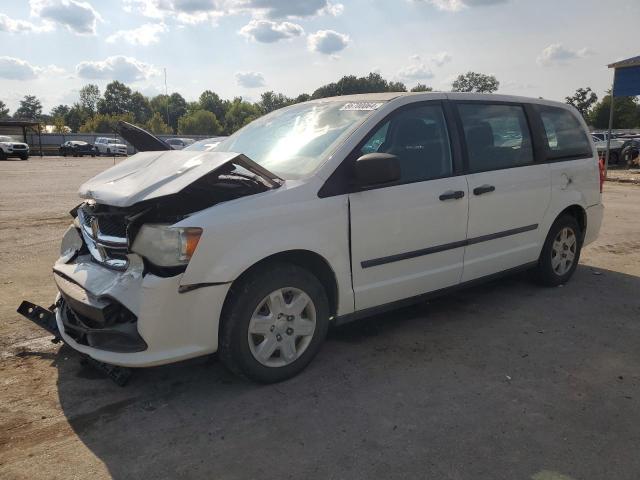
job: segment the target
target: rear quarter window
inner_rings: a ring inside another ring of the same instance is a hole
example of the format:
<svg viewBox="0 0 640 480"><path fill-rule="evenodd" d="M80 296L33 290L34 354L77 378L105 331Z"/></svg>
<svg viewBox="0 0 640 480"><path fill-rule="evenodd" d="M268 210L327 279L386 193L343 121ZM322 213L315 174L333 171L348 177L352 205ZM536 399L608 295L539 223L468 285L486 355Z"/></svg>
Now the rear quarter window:
<svg viewBox="0 0 640 480"><path fill-rule="evenodd" d="M540 115L544 129L545 136L544 141L547 152L546 158L551 160L558 159L564 159L588 157L592 156L592 148L586 133L578 120L570 111L561 108L542 106L537 106Z"/></svg>

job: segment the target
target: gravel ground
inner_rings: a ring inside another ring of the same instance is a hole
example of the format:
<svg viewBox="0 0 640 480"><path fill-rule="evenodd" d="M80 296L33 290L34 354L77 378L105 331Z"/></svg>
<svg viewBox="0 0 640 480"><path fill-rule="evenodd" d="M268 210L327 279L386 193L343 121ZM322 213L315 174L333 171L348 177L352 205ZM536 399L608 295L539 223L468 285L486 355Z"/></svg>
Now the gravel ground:
<svg viewBox="0 0 640 480"><path fill-rule="evenodd" d="M605 188L606 217L599 240L587 248L571 283L551 290L532 285L525 274L493 282L413 307L371 318L332 331L320 355L302 375L278 385L258 386L230 376L213 357L138 371L129 386L122 389L81 364L72 349L51 344L47 335L14 313L22 298L47 306L55 294L50 268L57 255L59 240L70 219L67 213L78 201L75 193L80 183L113 163L113 159L36 159L0 163L0 479L105 478L327 478L346 479L395 478L547 480L640 478L640 257L640 187L633 185L608 183Z"/></svg>

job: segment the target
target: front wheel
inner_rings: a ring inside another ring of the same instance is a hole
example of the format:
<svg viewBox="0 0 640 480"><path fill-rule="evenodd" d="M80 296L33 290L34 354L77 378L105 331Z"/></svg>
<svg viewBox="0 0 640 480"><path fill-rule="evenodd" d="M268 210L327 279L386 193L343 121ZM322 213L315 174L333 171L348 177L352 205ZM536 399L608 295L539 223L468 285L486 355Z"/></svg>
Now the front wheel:
<svg viewBox="0 0 640 480"><path fill-rule="evenodd" d="M256 270L232 287L231 297L224 309L221 321L219 353L221 361L230 370L260 383L274 383L293 377L307 366L318 352L327 332L329 321L329 309L327 295L322 285L315 276L305 269L289 264L272 264Z"/></svg>
<svg viewBox="0 0 640 480"><path fill-rule="evenodd" d="M582 233L579 225L575 217L566 214L556 219L548 234L536 267L536 276L541 283L548 286L555 286L566 283L572 276L578 264L582 245Z"/></svg>

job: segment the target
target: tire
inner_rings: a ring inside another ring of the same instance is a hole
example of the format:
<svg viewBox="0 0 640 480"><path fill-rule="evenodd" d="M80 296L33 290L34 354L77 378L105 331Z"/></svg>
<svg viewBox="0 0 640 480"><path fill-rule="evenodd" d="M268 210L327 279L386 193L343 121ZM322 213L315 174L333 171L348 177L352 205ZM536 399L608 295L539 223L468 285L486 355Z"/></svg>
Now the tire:
<svg viewBox="0 0 640 480"><path fill-rule="evenodd" d="M577 221L572 215L564 214L555 221L550 229L546 239L535 270L536 278L542 285L555 286L568 282L578 265L582 244L583 234Z"/></svg>
<svg viewBox="0 0 640 480"><path fill-rule="evenodd" d="M617 152L610 152L609 164L611 165L616 164L614 165L618 165L620 161L620 158Z"/></svg>
<svg viewBox="0 0 640 480"><path fill-rule="evenodd" d="M111 155L111 153L110 149L107 149L106 153L107 155Z"/></svg>
<svg viewBox="0 0 640 480"><path fill-rule="evenodd" d="M291 264L281 263L272 263L258 268L232 286L231 295L223 310L220 329L219 356L224 366L233 372L260 383L275 383L293 377L305 368L319 351L326 336L329 323L329 306L326 292L317 278L307 270ZM288 308L298 300L301 306L307 300L300 314ZM306 335L296 335L295 328L305 329ZM284 308L277 307L284 300ZM260 360L260 349L265 350Z"/></svg>
<svg viewBox="0 0 640 480"><path fill-rule="evenodd" d="M0 149L0 160L6 160L7 158L7 156L5 152L4 151Z"/></svg>

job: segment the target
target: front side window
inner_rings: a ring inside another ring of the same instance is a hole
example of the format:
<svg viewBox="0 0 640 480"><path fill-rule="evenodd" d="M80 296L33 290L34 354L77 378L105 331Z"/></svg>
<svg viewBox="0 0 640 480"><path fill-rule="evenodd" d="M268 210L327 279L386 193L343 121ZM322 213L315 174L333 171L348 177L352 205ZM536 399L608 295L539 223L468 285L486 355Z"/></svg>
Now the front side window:
<svg viewBox="0 0 640 480"><path fill-rule="evenodd" d="M452 174L452 159L448 132L444 115L440 105L428 105L405 109L394 115L371 134L359 153L362 155L375 152L388 153L398 156L401 172L401 183L407 183L445 177Z"/></svg>
<svg viewBox="0 0 640 480"><path fill-rule="evenodd" d="M547 159L557 159L571 157L588 157L592 155L591 146L582 126L572 113L565 109L553 107L542 106L538 108L544 128L546 138L547 154Z"/></svg>
<svg viewBox="0 0 640 480"><path fill-rule="evenodd" d="M483 171L522 166L533 163L534 157L530 132L523 107L517 105L493 104L459 104L458 109L465 135L470 171Z"/></svg>
<svg viewBox="0 0 640 480"><path fill-rule="evenodd" d="M344 141L373 111L382 106L384 102L363 102L325 101L298 104L275 111L252 122L216 146L213 150L242 153L265 168L284 178L299 178L316 170L338 145Z"/></svg>

